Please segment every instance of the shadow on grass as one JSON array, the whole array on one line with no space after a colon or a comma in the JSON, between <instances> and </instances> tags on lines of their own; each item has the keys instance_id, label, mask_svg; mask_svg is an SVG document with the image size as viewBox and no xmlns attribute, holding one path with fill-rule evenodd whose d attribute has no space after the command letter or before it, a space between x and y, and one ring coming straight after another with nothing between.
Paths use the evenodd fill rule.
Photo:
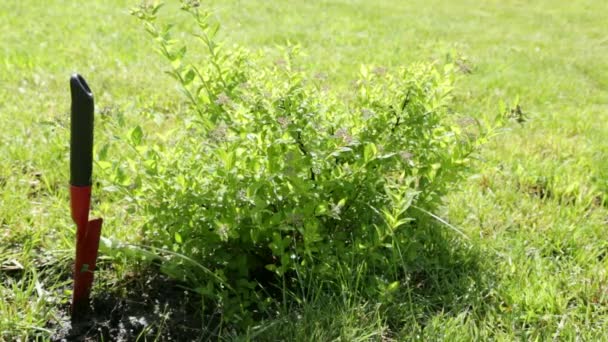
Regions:
<instances>
[{"instance_id":1,"label":"shadow on grass","mask_svg":"<svg viewBox=\"0 0 608 342\"><path fill-rule=\"evenodd\" d=\"M257 339L267 341L280 339L295 340L387 340L432 339L442 335L442 321L458 317L480 322L496 303L494 287L496 277L491 267L494 256L483 252L472 242L441 226L432 223L411 232L411 238L420 246L416 257L401 266L403 271L390 275L388 282L399 281L399 288L386 297L379 291L375 294L324 292L308 302L305 306L293 307L283 318L267 320L249 333ZM372 277L384 276L376 272Z\"/></svg>"},{"instance_id":2,"label":"shadow on grass","mask_svg":"<svg viewBox=\"0 0 608 342\"><path fill-rule=\"evenodd\" d=\"M483 317L488 307L493 304L495 278L494 271L491 266L494 258L493 254L484 252L473 242L463 238L437 224L430 224L427 232L418 236L419 241L424 247L420 257L409 265L410 272L404 276L408 281L401 294L401 299L410 303L410 307L394 317L401 317L398 321L390 319L386 321L397 331L399 326L406 322L413 328L417 328L421 334L431 319L438 315L452 317L464 313L477 319Z\"/></svg>"}]
</instances>

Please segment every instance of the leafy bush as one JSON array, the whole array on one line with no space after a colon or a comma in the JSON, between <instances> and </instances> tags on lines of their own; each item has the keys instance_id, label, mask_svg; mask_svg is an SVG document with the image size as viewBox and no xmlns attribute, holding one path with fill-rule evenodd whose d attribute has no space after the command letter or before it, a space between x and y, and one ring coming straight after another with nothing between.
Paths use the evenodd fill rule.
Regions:
<instances>
[{"instance_id":1,"label":"leafy bush","mask_svg":"<svg viewBox=\"0 0 608 342\"><path fill-rule=\"evenodd\" d=\"M419 64L397 70L362 66L354 94L337 94L324 90L319 80L309 76L296 66L299 46L288 46L283 51L283 59L273 64L264 62L264 58L240 48L228 48L217 39L218 25L212 23L209 13L194 2L184 1L182 7L192 18L198 30L194 35L206 52L188 59L186 50L195 43L189 40L174 40L170 25L160 25L157 16L160 6L142 6L133 11L156 42L160 53L172 65L169 73L177 82L189 105L187 113L175 116L170 133L146 138L139 127L133 131L131 142L139 151L145 170L138 181L139 187L127 189L148 218L145 230L146 241L168 252L163 268L165 272L188 283L205 298L220 306L225 317L233 321L252 318L251 313L285 302L285 291L306 291L311 283L337 287L336 267L356 263L361 271L362 292L391 293L406 270L402 266L417 258L419 248L411 232L425 229L421 223L425 214L435 212L448 188L462 176L471 156L492 130L471 119L465 120L449 111L454 74L452 66Z\"/></svg>"}]
</instances>

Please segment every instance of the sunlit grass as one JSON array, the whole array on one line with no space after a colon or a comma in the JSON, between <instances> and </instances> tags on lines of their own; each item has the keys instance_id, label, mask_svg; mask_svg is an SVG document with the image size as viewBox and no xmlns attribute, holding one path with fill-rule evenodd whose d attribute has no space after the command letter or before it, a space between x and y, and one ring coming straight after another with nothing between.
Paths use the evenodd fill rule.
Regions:
<instances>
[{"instance_id":1,"label":"sunlit grass","mask_svg":"<svg viewBox=\"0 0 608 342\"><path fill-rule=\"evenodd\" d=\"M253 50L260 48L270 51L287 40L300 43L307 54L303 61L312 73L326 74L328 87L348 88L362 62L391 67L422 60L454 60L462 65L462 76L457 86L458 111L472 115L499 113L501 100L509 110L517 97L527 121L515 123L486 147L470 178L446 199L448 203L439 214L461 229L470 239L449 235L453 242L450 252L475 257L483 279L469 282L482 287L479 291L447 290L424 292L411 283L412 290L403 294L403 307L386 310L369 303L346 301L338 294L322 294L288 319L260 323L249 336L270 340L276 337L318 340L397 339L415 338L448 340L495 339L601 339L608 326L607 252L606 240L608 176L608 45L608 3L600 0L519 2L462 0L274 2L233 0L217 3L216 19L222 23L224 36ZM95 91L97 110L112 119L122 114L128 123L141 123L142 113L164 116L177 112L182 103L140 25L129 14L130 1L48 2L10 0L0 8L0 248L0 339L50 337L48 322L56 319L69 297L69 263L74 231L68 212L68 76L76 70L84 75ZM107 219L103 234L121 241L138 242L140 221L123 210L120 194L101 190L112 182L103 179L93 195L102 201L93 210ZM131 269L120 259L97 278L103 282L112 282ZM444 271L438 266L428 273L439 283L463 273L456 267Z\"/></svg>"}]
</instances>

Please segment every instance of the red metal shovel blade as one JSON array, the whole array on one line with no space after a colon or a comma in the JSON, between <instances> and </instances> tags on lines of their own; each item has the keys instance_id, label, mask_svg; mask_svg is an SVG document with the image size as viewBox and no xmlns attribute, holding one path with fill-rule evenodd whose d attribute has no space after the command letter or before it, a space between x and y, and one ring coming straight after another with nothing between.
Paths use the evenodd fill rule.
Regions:
<instances>
[{"instance_id":1,"label":"red metal shovel blade","mask_svg":"<svg viewBox=\"0 0 608 342\"><path fill-rule=\"evenodd\" d=\"M88 222L85 229L78 231L84 231L85 235L82 239L78 239L77 244L77 259L75 264L74 277L74 284L72 308L72 319L76 318L75 315L86 312L89 302L89 296L93 281L94 270L95 270L101 231L103 220L100 218Z\"/></svg>"}]
</instances>

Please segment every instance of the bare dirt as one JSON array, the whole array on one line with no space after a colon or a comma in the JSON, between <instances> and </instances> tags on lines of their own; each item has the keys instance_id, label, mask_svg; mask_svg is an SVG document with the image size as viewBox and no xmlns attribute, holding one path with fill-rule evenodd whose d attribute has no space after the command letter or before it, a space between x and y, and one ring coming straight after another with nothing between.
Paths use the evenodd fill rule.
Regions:
<instances>
[{"instance_id":1,"label":"bare dirt","mask_svg":"<svg viewBox=\"0 0 608 342\"><path fill-rule=\"evenodd\" d=\"M204 340L207 336L203 336L202 316L196 307L197 300L193 294L187 291L177 283L160 274L144 274L129 282L129 286L119 285L122 289L127 288L126 293L121 294L108 292L104 294L94 293L88 312L83 316L71 322L69 305L63 308L63 314L59 322L49 322L49 327L57 332L51 337L51 341L132 341L139 340L176 341L197 341Z\"/></svg>"}]
</instances>

